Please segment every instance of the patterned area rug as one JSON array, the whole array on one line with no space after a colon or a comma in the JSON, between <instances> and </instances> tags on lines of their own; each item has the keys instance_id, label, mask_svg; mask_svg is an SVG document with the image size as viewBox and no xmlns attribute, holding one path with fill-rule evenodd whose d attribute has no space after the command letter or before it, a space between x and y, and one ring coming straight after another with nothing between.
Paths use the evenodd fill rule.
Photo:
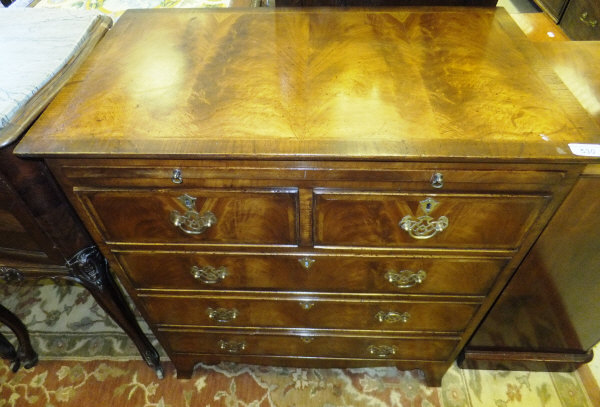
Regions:
<instances>
[{"instance_id":1,"label":"patterned area rug","mask_svg":"<svg viewBox=\"0 0 600 407\"><path fill-rule=\"evenodd\" d=\"M138 350L129 338L103 310L83 287L62 281L43 280L23 283L22 285L5 284L0 281L0 297L4 306L15 313L28 328L33 346L39 354L51 359L67 357L73 359L96 357L106 357L116 360L138 359ZM138 321L143 330L151 337L153 344L164 356L164 352L141 317L138 317ZM10 338L12 334L10 330L0 324L0 331Z\"/></svg>"},{"instance_id":2,"label":"patterned area rug","mask_svg":"<svg viewBox=\"0 0 600 407\"><path fill-rule=\"evenodd\" d=\"M546 380L540 374L522 373L509 377L493 376L484 381L480 377L467 388L459 371L454 367L446 376L444 385L441 389L425 387L417 373L376 369L350 370L330 369L326 370L275 368L241 365L200 366L190 380L178 380L170 363L165 364L165 378L160 380L140 361L44 361L30 370L21 370L14 375L7 367L0 367L0 406L100 406L104 405L133 406L194 406L198 407L239 406L315 407L354 406L376 407L395 406L427 407L442 406L454 407L473 406L490 407L529 406L593 406L574 378L563 374L553 374Z\"/></svg>"},{"instance_id":3,"label":"patterned area rug","mask_svg":"<svg viewBox=\"0 0 600 407\"><path fill-rule=\"evenodd\" d=\"M36 284L10 285L0 283L0 297L4 305L18 315L29 329L34 347L40 355L40 364L32 369L12 373L7 363L0 361L0 406L72 406L93 405L164 406L276 406L281 407L308 406L331 407L335 406L494 407L591 407L600 405L600 394L589 394L589 370L571 373L515 372L464 370L454 366L446 373L441 388L427 388L419 372L399 372L394 369L296 369L239 365L199 366L191 380L177 380L172 366L160 348L165 366L165 379L159 381L154 372L140 358L132 342L98 306L86 290L76 285L42 281ZM14 343L14 338L6 327L0 327L1 331Z\"/></svg>"}]
</instances>

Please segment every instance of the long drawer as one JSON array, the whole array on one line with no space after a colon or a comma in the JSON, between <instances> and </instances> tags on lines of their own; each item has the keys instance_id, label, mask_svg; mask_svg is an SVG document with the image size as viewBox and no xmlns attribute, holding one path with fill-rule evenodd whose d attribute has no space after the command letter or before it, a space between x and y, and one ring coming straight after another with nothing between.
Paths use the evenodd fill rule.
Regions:
<instances>
[{"instance_id":1,"label":"long drawer","mask_svg":"<svg viewBox=\"0 0 600 407\"><path fill-rule=\"evenodd\" d=\"M242 296L226 295L218 296L172 295L140 295L153 324L164 325L262 327L293 328L338 329L397 331L459 332L463 331L480 304L439 301L432 302L420 301L393 300L384 301L371 298L357 297L340 297L317 295L306 297L273 293L262 295Z\"/></svg>"},{"instance_id":2,"label":"long drawer","mask_svg":"<svg viewBox=\"0 0 600 407\"><path fill-rule=\"evenodd\" d=\"M315 245L335 245L378 247L437 247L517 249L522 239L551 197L540 195L474 195L461 194L446 195L442 194L370 193L319 190L315 191Z\"/></svg>"},{"instance_id":3,"label":"long drawer","mask_svg":"<svg viewBox=\"0 0 600 407\"><path fill-rule=\"evenodd\" d=\"M470 295L485 295L508 259L502 258L475 258L427 257L423 258L392 256L362 255L271 253L222 253L114 251L119 261L137 288L152 289L254 290L349 292L425 294Z\"/></svg>"},{"instance_id":4,"label":"long drawer","mask_svg":"<svg viewBox=\"0 0 600 407\"><path fill-rule=\"evenodd\" d=\"M315 182L321 185L355 188L358 182L362 187L387 188L401 191L429 190L433 192L448 191L479 191L547 190L562 181L565 175L564 169L555 170L539 169L531 165L521 166L512 164L508 166L484 164L414 163L373 162L367 163L335 161L323 162L266 161L258 162L217 160L213 161L163 160L149 164L141 160L102 160L71 160L59 169L75 185L84 186L120 188L161 188L172 187L181 190L202 187L224 187L228 188L284 185L289 183L311 187ZM441 175L441 181L435 181L435 174Z\"/></svg>"},{"instance_id":5,"label":"long drawer","mask_svg":"<svg viewBox=\"0 0 600 407\"><path fill-rule=\"evenodd\" d=\"M419 360L446 360L459 342L457 338L429 337L403 337L372 334L368 336L360 335L341 335L329 332L316 335L301 333L272 334L260 331L244 332L220 332L212 330L207 331L159 330L165 344L171 351L179 353L226 354L277 356L326 357Z\"/></svg>"},{"instance_id":6,"label":"long drawer","mask_svg":"<svg viewBox=\"0 0 600 407\"><path fill-rule=\"evenodd\" d=\"M243 191L219 189L215 190L207 189L182 191L164 190L77 190L76 193L94 219L108 242L168 243L204 243L269 244L289 245L297 243L297 194L297 188L282 189L248 190Z\"/></svg>"}]
</instances>

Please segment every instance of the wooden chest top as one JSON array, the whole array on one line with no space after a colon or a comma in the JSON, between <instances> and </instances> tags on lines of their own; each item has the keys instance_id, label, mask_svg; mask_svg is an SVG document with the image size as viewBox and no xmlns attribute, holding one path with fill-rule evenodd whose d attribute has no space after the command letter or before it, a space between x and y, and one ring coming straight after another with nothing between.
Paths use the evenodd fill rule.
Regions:
<instances>
[{"instance_id":1,"label":"wooden chest top","mask_svg":"<svg viewBox=\"0 0 600 407\"><path fill-rule=\"evenodd\" d=\"M16 152L25 155L108 157L328 159L427 160L485 160L582 161L569 150L568 143L600 143L600 131L503 9L462 9L401 8L392 10L337 10L333 9L293 10L128 10L25 137Z\"/></svg>"}]
</instances>

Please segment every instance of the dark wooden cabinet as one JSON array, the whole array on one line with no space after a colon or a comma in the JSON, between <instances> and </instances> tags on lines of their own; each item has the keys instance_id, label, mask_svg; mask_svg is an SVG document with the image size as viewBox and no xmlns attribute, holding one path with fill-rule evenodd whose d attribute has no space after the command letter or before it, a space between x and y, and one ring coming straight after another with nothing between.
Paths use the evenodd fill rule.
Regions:
<instances>
[{"instance_id":1,"label":"dark wooden cabinet","mask_svg":"<svg viewBox=\"0 0 600 407\"><path fill-rule=\"evenodd\" d=\"M600 40L600 1L596 0L570 0L561 19L559 25L568 36L573 40Z\"/></svg>"},{"instance_id":2,"label":"dark wooden cabinet","mask_svg":"<svg viewBox=\"0 0 600 407\"><path fill-rule=\"evenodd\" d=\"M37 264L55 265L60 268L64 266L64 259L41 230L37 223L33 221L33 215L29 213L28 207L3 176L0 180L0 232L0 252L4 258L11 257L14 261L31 262Z\"/></svg>"},{"instance_id":3,"label":"dark wooden cabinet","mask_svg":"<svg viewBox=\"0 0 600 407\"><path fill-rule=\"evenodd\" d=\"M26 278L64 278L81 284L87 288L102 307L125 331L133 341L148 364L162 374L158 354L139 327L134 316L109 271L105 259L100 253L43 161L36 159L24 159L16 157L13 152L16 142L0 149L0 277L9 282ZM14 330L19 340L19 347L15 352L0 352L14 362L13 369L17 369L21 362L26 367L32 367L38 360L29 341L25 326L3 306L0 310L0 320ZM5 346L11 349L7 341Z\"/></svg>"}]
</instances>

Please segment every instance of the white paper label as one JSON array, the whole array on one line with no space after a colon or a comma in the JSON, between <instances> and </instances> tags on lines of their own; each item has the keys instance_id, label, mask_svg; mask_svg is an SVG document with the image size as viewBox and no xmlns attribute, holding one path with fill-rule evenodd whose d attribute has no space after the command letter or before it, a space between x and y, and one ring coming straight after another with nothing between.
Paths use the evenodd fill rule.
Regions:
<instances>
[{"instance_id":1,"label":"white paper label","mask_svg":"<svg viewBox=\"0 0 600 407\"><path fill-rule=\"evenodd\" d=\"M569 147L571 151L574 155L592 157L600 157L600 144L587 144L569 143Z\"/></svg>"}]
</instances>

